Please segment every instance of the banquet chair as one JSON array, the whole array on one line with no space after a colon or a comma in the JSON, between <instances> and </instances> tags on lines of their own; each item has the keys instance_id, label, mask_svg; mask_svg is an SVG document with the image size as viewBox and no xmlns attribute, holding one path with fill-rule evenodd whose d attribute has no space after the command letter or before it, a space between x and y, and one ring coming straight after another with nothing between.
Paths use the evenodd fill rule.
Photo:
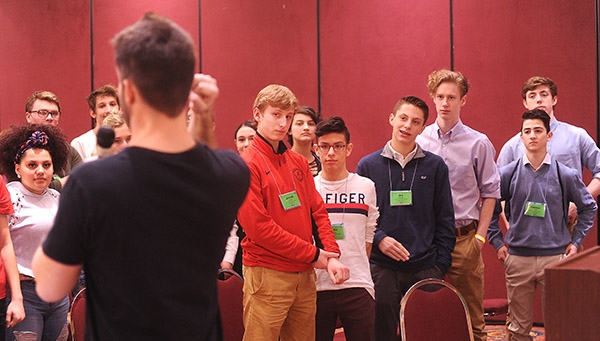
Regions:
<instances>
[{"instance_id":1,"label":"banquet chair","mask_svg":"<svg viewBox=\"0 0 600 341\"><path fill-rule=\"evenodd\" d=\"M86 318L86 287L80 290L74 298L69 311L68 315L69 327L70 325L71 339L73 341L84 341Z\"/></svg>"},{"instance_id":2,"label":"banquet chair","mask_svg":"<svg viewBox=\"0 0 600 341\"><path fill-rule=\"evenodd\" d=\"M458 291L451 284L439 279L429 278L420 281L413 285L406 293L401 300L400 321L401 338L403 341L436 340L459 341L473 340L473 333L466 303Z\"/></svg>"},{"instance_id":3,"label":"banquet chair","mask_svg":"<svg viewBox=\"0 0 600 341\"><path fill-rule=\"evenodd\" d=\"M489 298L483 300L484 312L484 316L487 324L504 324L505 320L490 319L490 317L505 315L508 313L508 299L504 298Z\"/></svg>"},{"instance_id":4,"label":"banquet chair","mask_svg":"<svg viewBox=\"0 0 600 341\"><path fill-rule=\"evenodd\" d=\"M221 315L221 319L223 335L223 341L237 341L242 340L244 332L243 317L243 280L241 276L233 270L225 269L220 269L217 278L217 283L219 307Z\"/></svg>"}]
</instances>

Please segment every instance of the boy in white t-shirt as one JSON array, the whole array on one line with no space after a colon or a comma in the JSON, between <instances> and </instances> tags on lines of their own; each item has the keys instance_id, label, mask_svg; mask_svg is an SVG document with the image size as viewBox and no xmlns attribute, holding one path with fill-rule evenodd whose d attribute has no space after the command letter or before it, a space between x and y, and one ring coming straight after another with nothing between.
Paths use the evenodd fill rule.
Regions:
<instances>
[{"instance_id":1,"label":"boy in white t-shirt","mask_svg":"<svg viewBox=\"0 0 600 341\"><path fill-rule=\"evenodd\" d=\"M315 179L315 185L322 197L329 215L336 240L341 250L340 260L350 268L351 277L342 284L333 284L326 270L316 269L317 283L316 340L333 340L337 317L341 320L347 340L374 340L374 287L370 272L369 259L375 229L379 215L375 186L371 180L348 171L346 165L346 159L351 154L353 146L350 142L350 133L342 118L335 116L327 118L318 124L316 130L318 154L323 166L322 171Z\"/></svg>"}]
</instances>

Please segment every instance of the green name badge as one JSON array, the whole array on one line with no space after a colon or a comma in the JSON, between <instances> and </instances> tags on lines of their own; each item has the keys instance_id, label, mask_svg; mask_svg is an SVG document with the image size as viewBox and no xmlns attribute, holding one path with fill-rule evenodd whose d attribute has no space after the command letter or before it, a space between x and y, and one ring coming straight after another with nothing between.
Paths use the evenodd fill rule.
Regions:
<instances>
[{"instance_id":1,"label":"green name badge","mask_svg":"<svg viewBox=\"0 0 600 341\"><path fill-rule=\"evenodd\" d=\"M286 210L287 210L301 206L301 204L298 196L295 190L281 195L279 195L280 200L285 211Z\"/></svg>"},{"instance_id":2,"label":"green name badge","mask_svg":"<svg viewBox=\"0 0 600 341\"><path fill-rule=\"evenodd\" d=\"M526 205L525 213L524 214L528 216L544 218L545 217L546 205L545 203L527 202Z\"/></svg>"},{"instance_id":3,"label":"green name badge","mask_svg":"<svg viewBox=\"0 0 600 341\"><path fill-rule=\"evenodd\" d=\"M339 223L337 224L332 224L332 227L335 239L338 240L343 239L345 238L344 229L343 223Z\"/></svg>"},{"instance_id":4,"label":"green name badge","mask_svg":"<svg viewBox=\"0 0 600 341\"><path fill-rule=\"evenodd\" d=\"M395 190L397 191L392 190L391 192L390 190L390 200L391 206L401 206L412 205L412 191L410 190Z\"/></svg>"}]
</instances>

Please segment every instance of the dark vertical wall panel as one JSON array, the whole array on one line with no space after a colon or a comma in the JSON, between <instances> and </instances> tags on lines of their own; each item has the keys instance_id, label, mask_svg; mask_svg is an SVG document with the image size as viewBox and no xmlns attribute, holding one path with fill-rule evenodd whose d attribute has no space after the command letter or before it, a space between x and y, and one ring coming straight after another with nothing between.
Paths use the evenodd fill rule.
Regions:
<instances>
[{"instance_id":1,"label":"dark vertical wall panel","mask_svg":"<svg viewBox=\"0 0 600 341\"><path fill-rule=\"evenodd\" d=\"M449 2L440 0L423 2L405 1L394 1L346 2L348 1L320 1L321 33L321 62L322 112L324 116L340 115L347 121L355 147L353 154L348 161L350 169L354 169L360 157L380 148L391 138L391 127L388 122L388 117L398 99L406 95L415 95L425 100L431 108L429 123L434 122L435 112L426 90L427 75L435 68L448 68L450 63Z\"/></svg>"},{"instance_id":2,"label":"dark vertical wall panel","mask_svg":"<svg viewBox=\"0 0 600 341\"><path fill-rule=\"evenodd\" d=\"M217 79L221 91L217 105L216 121L219 146L232 149L234 130L241 122L252 118L251 113L253 101L257 93L268 84L275 83L287 86L296 94L302 104L316 106L318 101L317 64L316 1L312 0L305 1L275 0L255 1L232 0L228 1L201 1L202 65L203 72L211 75Z\"/></svg>"},{"instance_id":3,"label":"dark vertical wall panel","mask_svg":"<svg viewBox=\"0 0 600 341\"><path fill-rule=\"evenodd\" d=\"M455 68L465 73L472 85L467 103L462 112L463 122L487 134L494 144L498 152L506 141L519 131L521 115L524 111L521 96L521 85L532 75L546 75L557 83L559 91L555 113L558 119L583 127L592 137L596 136L597 87L596 80L595 1L557 2L508 0L508 1L487 2L483 5L476 2L454 1ZM492 248L486 246L484 253L488 276L486 282L486 295L490 297L504 295L503 269ZM583 244L587 246L595 245L597 238L597 228L593 228ZM535 321L542 321L540 300L538 296L535 311ZM590 176L586 171L585 182L589 182Z\"/></svg>"},{"instance_id":4,"label":"dark vertical wall panel","mask_svg":"<svg viewBox=\"0 0 600 341\"><path fill-rule=\"evenodd\" d=\"M3 130L13 124L24 124L25 101L30 94L38 90L47 90L55 92L61 102L63 114L59 125L70 138L78 131L80 126L75 117L86 111L86 106L84 98L90 83L89 16L89 3L85 1L62 1L4 0L0 3L0 22L2 26L0 34L0 126Z\"/></svg>"}]
</instances>

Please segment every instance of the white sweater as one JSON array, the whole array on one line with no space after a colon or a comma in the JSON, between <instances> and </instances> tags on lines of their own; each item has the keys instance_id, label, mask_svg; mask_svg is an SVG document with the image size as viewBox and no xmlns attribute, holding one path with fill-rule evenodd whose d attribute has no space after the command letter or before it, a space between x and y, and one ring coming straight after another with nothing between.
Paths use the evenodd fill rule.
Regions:
<instances>
[{"instance_id":1,"label":"white sweater","mask_svg":"<svg viewBox=\"0 0 600 341\"><path fill-rule=\"evenodd\" d=\"M374 183L369 179L351 172L346 179L332 182L323 180L319 174L314 180L317 191L321 194L330 218L332 225L343 223L344 239L336 239L341 251L340 261L350 269L350 278L342 284L333 284L326 270L317 269L317 291L346 289L347 288L365 288L374 298L374 287L371 275L369 261L366 252L366 243L372 243L379 213L376 203L377 198Z\"/></svg>"}]
</instances>

